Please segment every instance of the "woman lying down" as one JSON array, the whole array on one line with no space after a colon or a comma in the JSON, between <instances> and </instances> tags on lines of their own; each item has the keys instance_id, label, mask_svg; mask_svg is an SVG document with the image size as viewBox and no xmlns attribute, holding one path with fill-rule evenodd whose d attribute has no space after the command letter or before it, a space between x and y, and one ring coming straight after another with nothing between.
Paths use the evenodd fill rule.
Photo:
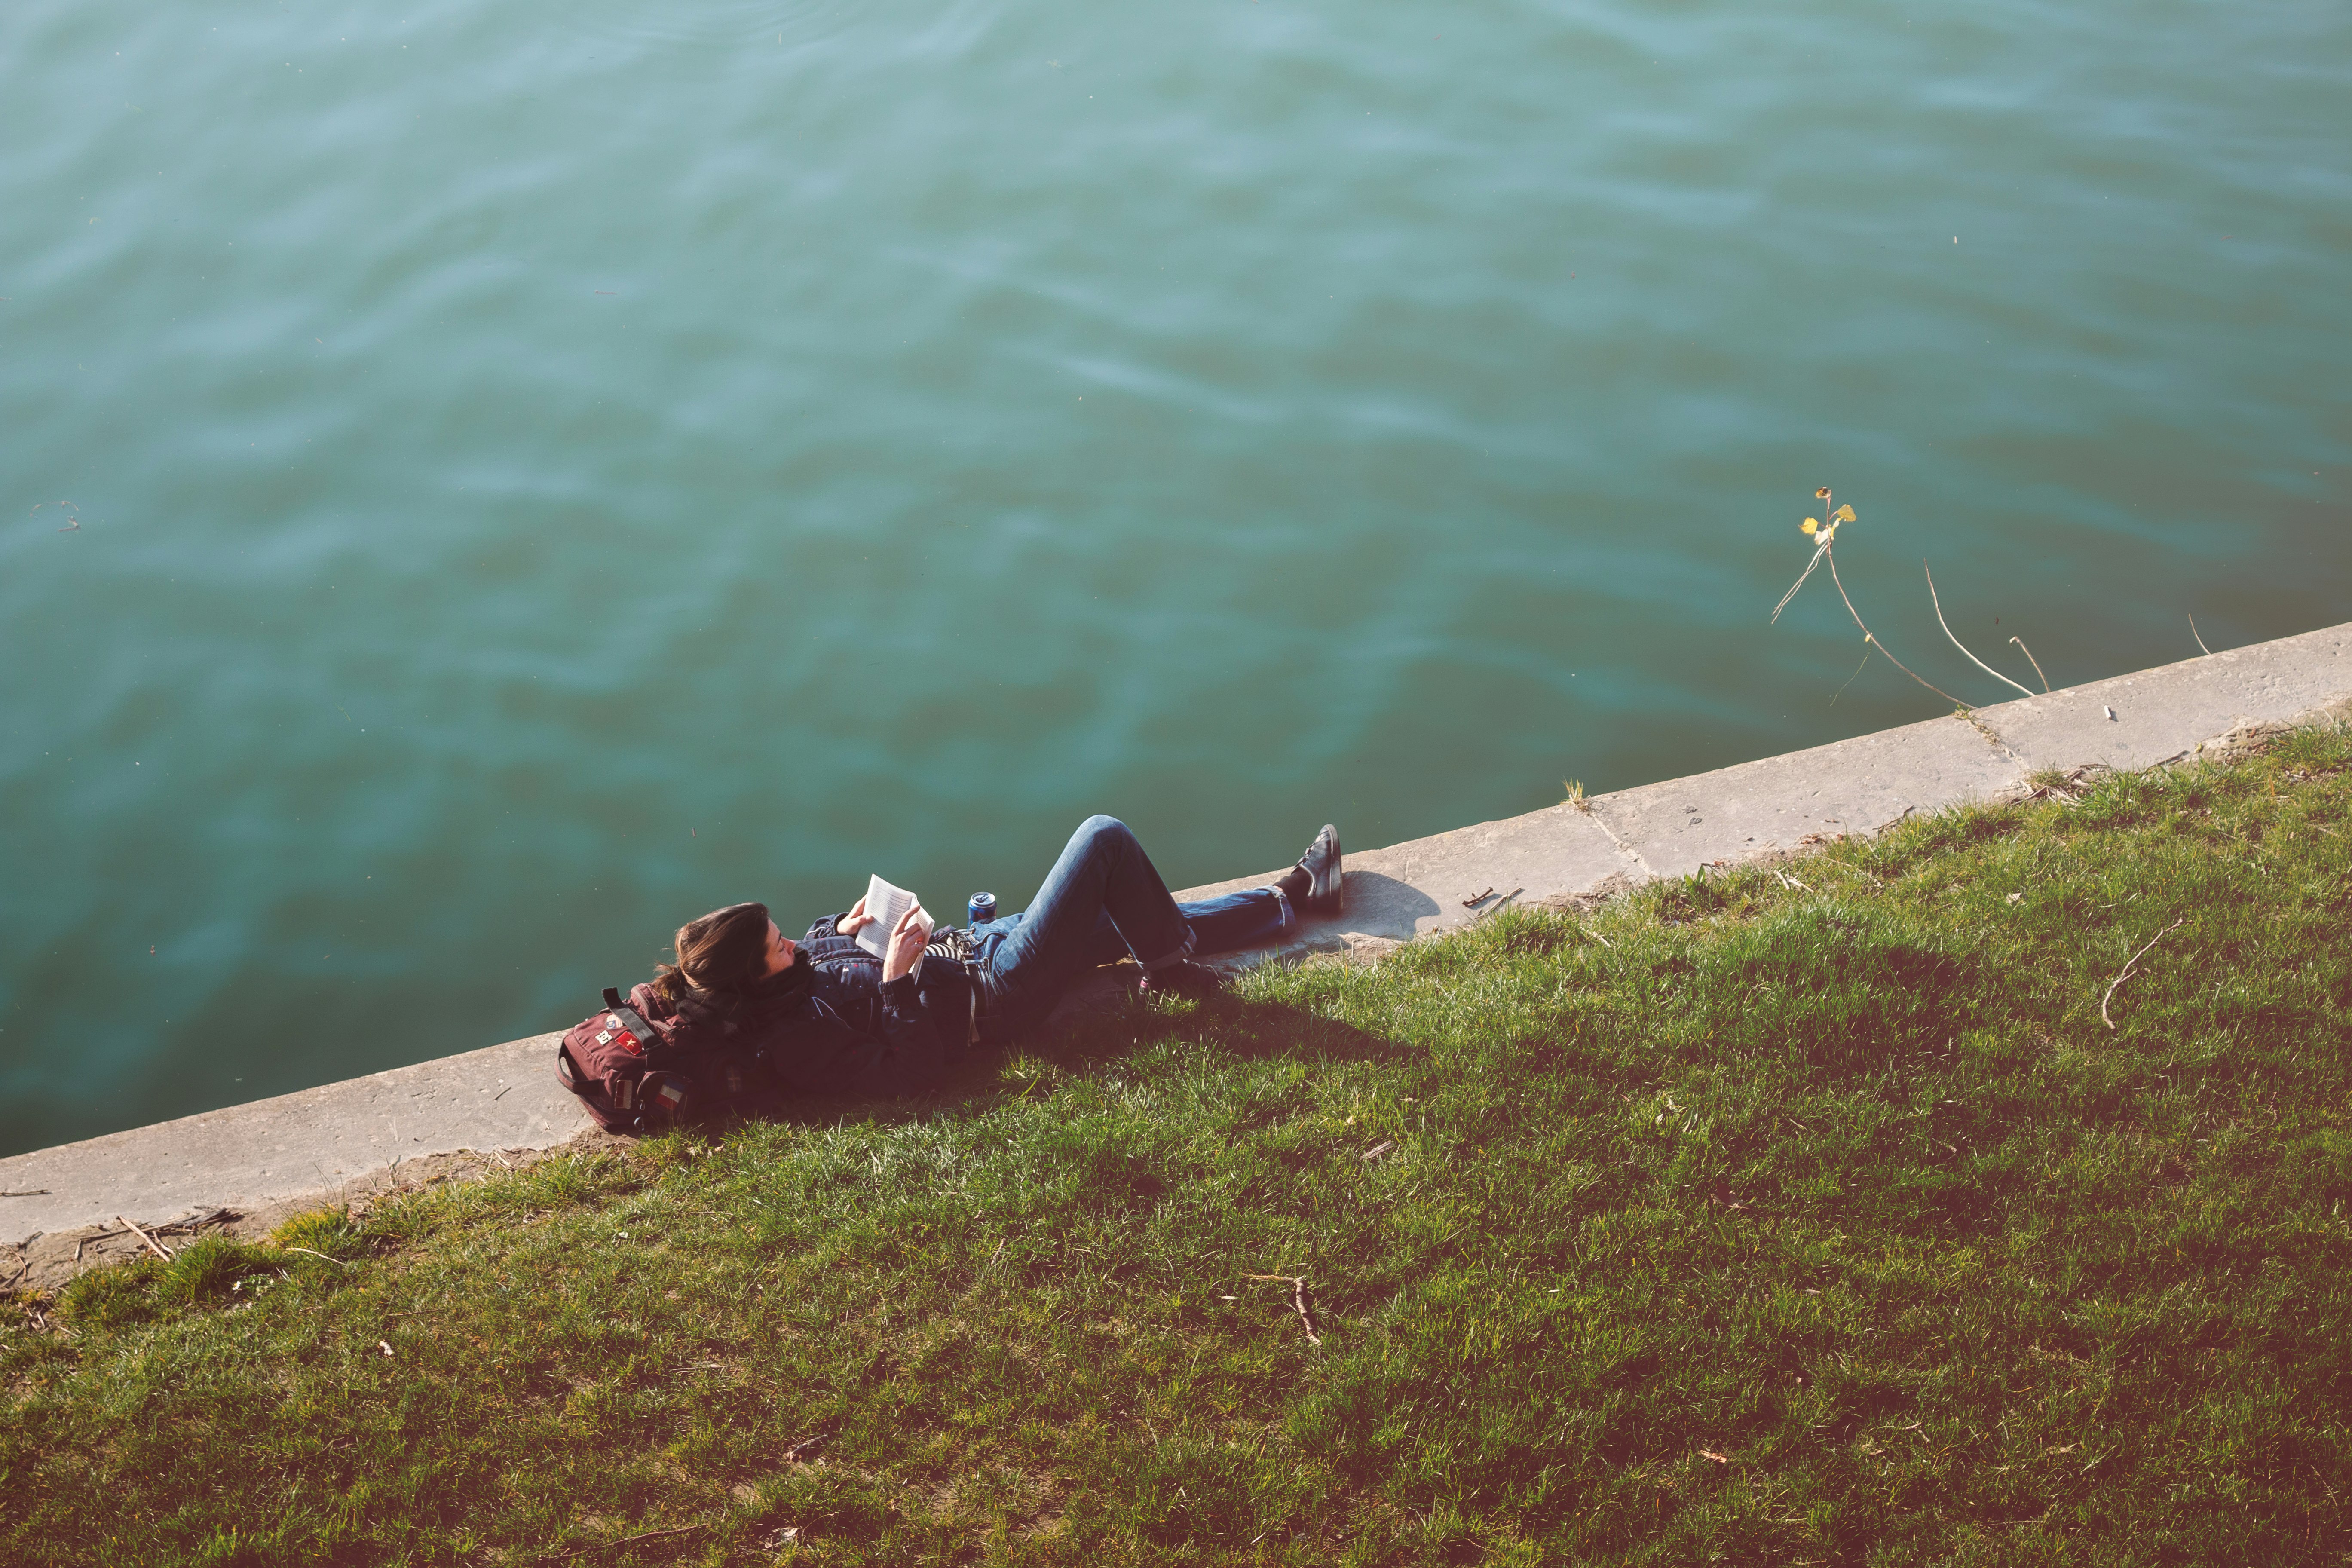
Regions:
<instances>
[{"instance_id":1,"label":"woman lying down","mask_svg":"<svg viewBox=\"0 0 2352 1568\"><path fill-rule=\"evenodd\" d=\"M845 913L818 920L798 942L784 935L762 903L737 903L690 921L675 934L676 960L623 999L608 989L605 1008L569 1031L559 1052L558 1075L608 1130L636 1131L674 1121L701 1104L763 1091L880 1096L919 1094L939 1082L951 1055L981 1042L1003 1043L1043 1020L1087 972L1132 955L1143 994L1202 994L1223 982L1192 955L1274 944L1307 916L1339 913L1343 873L1338 830L1327 824L1294 868L1270 885L1192 903L1175 901L1133 833L1121 821L1097 815L1074 833L1026 910L961 929L927 933L919 909L910 909L882 943L878 963L856 939L872 921L863 899Z\"/></svg>"}]
</instances>

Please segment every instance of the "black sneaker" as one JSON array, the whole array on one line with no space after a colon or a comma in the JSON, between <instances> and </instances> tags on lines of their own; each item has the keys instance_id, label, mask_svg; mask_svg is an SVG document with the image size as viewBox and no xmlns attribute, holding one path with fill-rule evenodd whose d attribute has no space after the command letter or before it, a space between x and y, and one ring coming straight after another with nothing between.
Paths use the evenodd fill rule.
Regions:
<instances>
[{"instance_id":1,"label":"black sneaker","mask_svg":"<svg viewBox=\"0 0 2352 1568\"><path fill-rule=\"evenodd\" d=\"M1138 995L1145 999L1166 996L1180 996L1197 999L1221 994L1227 988L1226 977L1216 970L1187 959L1142 973L1137 987Z\"/></svg>"},{"instance_id":2,"label":"black sneaker","mask_svg":"<svg viewBox=\"0 0 2352 1568\"><path fill-rule=\"evenodd\" d=\"M1309 885L1303 902L1306 912L1319 916L1333 916L1341 912L1343 888L1341 846L1336 826L1326 824L1297 864L1297 868L1307 874Z\"/></svg>"}]
</instances>

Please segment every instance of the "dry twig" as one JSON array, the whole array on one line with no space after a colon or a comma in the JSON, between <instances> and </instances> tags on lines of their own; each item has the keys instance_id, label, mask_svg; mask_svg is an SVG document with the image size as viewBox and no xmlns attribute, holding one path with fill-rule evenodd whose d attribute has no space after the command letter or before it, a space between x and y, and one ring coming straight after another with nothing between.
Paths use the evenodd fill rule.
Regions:
<instances>
[{"instance_id":1,"label":"dry twig","mask_svg":"<svg viewBox=\"0 0 2352 1568\"><path fill-rule=\"evenodd\" d=\"M2030 689L1990 667L1965 647L1951 631L1940 610L1940 602L1932 577L1932 573L1923 560L1923 569L1930 590L1931 601L1940 626L1956 647L1980 668L2028 697L2032 695Z\"/></svg>"},{"instance_id":2,"label":"dry twig","mask_svg":"<svg viewBox=\"0 0 2352 1568\"><path fill-rule=\"evenodd\" d=\"M1965 709L1968 705L1951 694L1936 686L1902 663L1870 630L1860 616L1844 588L1834 560L1833 542L1838 527L1855 519L1852 506L1832 507L1833 497L1830 487L1822 486L1816 490L1814 498L1824 504L1824 519L1807 518L1803 531L1817 538L1816 549L1805 570L1775 607L1770 619L1776 623L1780 614L1793 599L1816 569L1825 562L1829 566L1833 584L1858 628L1863 632L1866 647L1881 653L1914 681L1958 708ZM1979 660L1979 665L1998 677L1998 672L1991 670ZM1940 622L1940 605L1937 611ZM1930 578L1931 596L1933 593L1932 582ZM1974 661L1975 656L1969 653L1969 658Z\"/></svg>"},{"instance_id":3,"label":"dry twig","mask_svg":"<svg viewBox=\"0 0 2352 1568\"><path fill-rule=\"evenodd\" d=\"M2131 976L2137 963L2163 937L2185 922L2185 916L2178 919L2149 940L2130 960L2111 984L2102 1000L2101 1012L2103 1020L2111 1030L2117 1028L2108 1015L2108 1003L2118 987Z\"/></svg>"},{"instance_id":4,"label":"dry twig","mask_svg":"<svg viewBox=\"0 0 2352 1568\"><path fill-rule=\"evenodd\" d=\"M1871 649L1866 646L1864 654L1858 663L1855 670L1833 695L1829 706L1833 708L1836 702L1858 678L1863 669L1866 667Z\"/></svg>"},{"instance_id":5,"label":"dry twig","mask_svg":"<svg viewBox=\"0 0 2352 1568\"><path fill-rule=\"evenodd\" d=\"M1492 900L1480 909L1473 919L1481 919L1497 912L1509 905L1525 889L1516 887L1507 892L1496 894L1491 889L1488 894L1482 896L1482 900Z\"/></svg>"},{"instance_id":6,"label":"dry twig","mask_svg":"<svg viewBox=\"0 0 2352 1568\"><path fill-rule=\"evenodd\" d=\"M1771 621L1776 624L1780 615L1795 596L1828 553L1831 541L1824 539L1817 546L1816 551L1804 572L1779 603L1772 613Z\"/></svg>"},{"instance_id":7,"label":"dry twig","mask_svg":"<svg viewBox=\"0 0 2352 1568\"><path fill-rule=\"evenodd\" d=\"M1866 644L1875 648L1904 672L1924 687L1958 707L1967 707L1963 702L1911 670L1885 647L1862 620L1843 586L1834 561L1833 552L1824 546L1823 553L1828 561L1833 583L1855 623L1864 633Z\"/></svg>"},{"instance_id":8,"label":"dry twig","mask_svg":"<svg viewBox=\"0 0 2352 1568\"><path fill-rule=\"evenodd\" d=\"M670 1537L709 1529L705 1524L692 1524L686 1526L642 1533L541 1558L541 1563L553 1563L607 1551L647 1541Z\"/></svg>"},{"instance_id":9,"label":"dry twig","mask_svg":"<svg viewBox=\"0 0 2352 1568\"><path fill-rule=\"evenodd\" d=\"M1313 1312L1311 1294L1305 1278L1275 1274L1245 1274L1243 1278L1254 1280L1290 1283L1294 1289L1293 1305L1301 1321L1309 1344L1321 1344L1321 1336Z\"/></svg>"},{"instance_id":10,"label":"dry twig","mask_svg":"<svg viewBox=\"0 0 2352 1568\"><path fill-rule=\"evenodd\" d=\"M2201 637L2195 626L2193 614L2189 614L2188 618L2192 633L2192 637L2197 642L2202 653L2208 657L2211 657L2211 650L2203 644Z\"/></svg>"},{"instance_id":11,"label":"dry twig","mask_svg":"<svg viewBox=\"0 0 2352 1568\"><path fill-rule=\"evenodd\" d=\"M1294 1306L1301 1321L1307 1339L1310 1344L1319 1345L1321 1339L1313 1312L1310 1294L1306 1279L1302 1277L1295 1280Z\"/></svg>"},{"instance_id":12,"label":"dry twig","mask_svg":"<svg viewBox=\"0 0 2352 1568\"><path fill-rule=\"evenodd\" d=\"M166 1261L172 1260L173 1254L134 1223L118 1215L118 1221L125 1226L145 1244L157 1256Z\"/></svg>"},{"instance_id":13,"label":"dry twig","mask_svg":"<svg viewBox=\"0 0 2352 1568\"><path fill-rule=\"evenodd\" d=\"M2037 677L2042 679L2044 687L2044 694L2049 694L2051 689L2046 676L2026 646L2022 643L2021 638L2013 636L2008 640L2018 647L2036 669Z\"/></svg>"},{"instance_id":14,"label":"dry twig","mask_svg":"<svg viewBox=\"0 0 2352 1568\"><path fill-rule=\"evenodd\" d=\"M346 1262L313 1249L298 1246L285 1245L284 1250L299 1252L320 1258L348 1269L351 1266Z\"/></svg>"}]
</instances>

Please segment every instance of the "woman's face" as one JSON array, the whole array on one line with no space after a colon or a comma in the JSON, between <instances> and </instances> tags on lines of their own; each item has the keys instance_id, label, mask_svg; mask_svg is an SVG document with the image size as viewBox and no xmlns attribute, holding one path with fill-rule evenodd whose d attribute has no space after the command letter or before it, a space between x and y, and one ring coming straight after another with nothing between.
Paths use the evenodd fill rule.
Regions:
<instances>
[{"instance_id":1,"label":"woman's face","mask_svg":"<svg viewBox=\"0 0 2352 1568\"><path fill-rule=\"evenodd\" d=\"M763 974L770 976L782 973L794 963L796 954L796 944L784 937L777 924L772 920L768 935L767 960Z\"/></svg>"}]
</instances>

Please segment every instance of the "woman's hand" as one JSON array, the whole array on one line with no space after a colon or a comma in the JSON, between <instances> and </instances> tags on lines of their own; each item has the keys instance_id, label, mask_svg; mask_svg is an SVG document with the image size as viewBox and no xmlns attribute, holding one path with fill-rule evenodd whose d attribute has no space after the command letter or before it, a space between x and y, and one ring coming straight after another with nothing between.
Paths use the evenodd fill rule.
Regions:
<instances>
[{"instance_id":1,"label":"woman's hand","mask_svg":"<svg viewBox=\"0 0 2352 1568\"><path fill-rule=\"evenodd\" d=\"M853 935L866 925L874 923L874 918L866 913L865 897L861 895L852 909L836 922L836 934L846 936Z\"/></svg>"},{"instance_id":2,"label":"woman's hand","mask_svg":"<svg viewBox=\"0 0 2352 1568\"><path fill-rule=\"evenodd\" d=\"M923 954L929 931L929 921L919 904L909 909L893 931L884 961L882 980L887 984L909 973ZM871 923L870 917L864 917L861 899L859 909L854 912L862 923Z\"/></svg>"}]
</instances>

